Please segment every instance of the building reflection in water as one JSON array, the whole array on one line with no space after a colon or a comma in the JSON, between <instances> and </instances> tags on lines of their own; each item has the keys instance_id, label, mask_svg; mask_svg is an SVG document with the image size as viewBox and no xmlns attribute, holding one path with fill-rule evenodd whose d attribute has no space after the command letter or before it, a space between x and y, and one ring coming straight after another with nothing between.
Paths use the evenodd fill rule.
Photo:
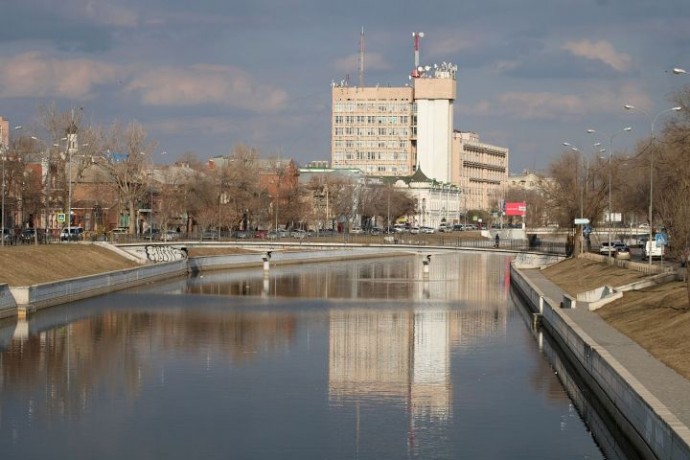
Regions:
<instances>
[{"instance_id":1,"label":"building reflection in water","mask_svg":"<svg viewBox=\"0 0 690 460\"><path fill-rule=\"evenodd\" d=\"M499 273L490 273L497 268L495 256L488 254L471 254L420 252L413 256L333 263L318 263L293 266L274 266L266 277L262 270L212 272L185 282L186 293L214 295L300 297L340 299L344 298L357 299L420 300L461 301L469 303L488 302L505 303L509 283L509 266L505 265ZM428 275L423 273L423 259L430 254L431 258ZM179 290L179 286L172 284L170 289Z\"/></svg>"}]
</instances>

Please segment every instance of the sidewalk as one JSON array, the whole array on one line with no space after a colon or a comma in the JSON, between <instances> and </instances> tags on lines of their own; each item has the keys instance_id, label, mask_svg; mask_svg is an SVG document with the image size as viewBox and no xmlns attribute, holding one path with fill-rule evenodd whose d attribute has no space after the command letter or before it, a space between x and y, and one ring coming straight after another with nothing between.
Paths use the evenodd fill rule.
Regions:
<instances>
[{"instance_id":1,"label":"sidewalk","mask_svg":"<svg viewBox=\"0 0 690 460\"><path fill-rule=\"evenodd\" d=\"M659 361L633 341L608 324L597 314L583 308L564 309L560 311L572 320L602 348L606 351L652 395L665 407L654 407L656 412L667 411L675 416L686 428L690 426L690 381L686 379ZM537 269L520 269L521 274L537 287L544 296L553 300L552 305L558 305L564 294L563 290L548 279Z\"/></svg>"}]
</instances>

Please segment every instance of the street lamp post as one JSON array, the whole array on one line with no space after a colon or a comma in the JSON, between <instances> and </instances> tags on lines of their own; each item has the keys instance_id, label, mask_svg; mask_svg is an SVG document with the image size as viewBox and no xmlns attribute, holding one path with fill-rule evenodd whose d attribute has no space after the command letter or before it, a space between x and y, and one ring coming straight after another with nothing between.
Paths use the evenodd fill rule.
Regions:
<instances>
[{"instance_id":1,"label":"street lamp post","mask_svg":"<svg viewBox=\"0 0 690 460\"><path fill-rule=\"evenodd\" d=\"M653 188L654 154L653 150L650 150L650 182L649 205L649 237L648 242L650 250L648 252L648 261L651 266L652 263L652 254L651 247L652 249L653 226ZM627 110L636 110L641 112L646 115L650 122L650 131L651 137L649 146L652 147L654 140L654 132L655 124L660 115L673 111L681 111L683 107L677 106L666 109L659 112L652 118L650 114L642 109L636 107L627 103L624 107Z\"/></svg>"},{"instance_id":2,"label":"street lamp post","mask_svg":"<svg viewBox=\"0 0 690 460\"><path fill-rule=\"evenodd\" d=\"M609 257L611 254L612 240L611 236L612 210L612 162L611 164L613 149L613 140L615 136L622 133L629 132L632 130L632 127L626 127L621 130L611 135L609 139L608 170L608 220L608 241ZM595 129L588 129L587 132L591 134L596 133Z\"/></svg>"}]
</instances>

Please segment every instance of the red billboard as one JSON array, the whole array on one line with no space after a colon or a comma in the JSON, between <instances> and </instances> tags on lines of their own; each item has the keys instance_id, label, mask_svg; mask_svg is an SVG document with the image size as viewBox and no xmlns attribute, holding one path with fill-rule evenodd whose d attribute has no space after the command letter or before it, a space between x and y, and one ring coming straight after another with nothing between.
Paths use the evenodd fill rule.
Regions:
<instances>
[{"instance_id":1,"label":"red billboard","mask_svg":"<svg viewBox=\"0 0 690 460\"><path fill-rule=\"evenodd\" d=\"M526 202L507 202L505 205L505 214L508 216L524 216L526 212Z\"/></svg>"}]
</instances>

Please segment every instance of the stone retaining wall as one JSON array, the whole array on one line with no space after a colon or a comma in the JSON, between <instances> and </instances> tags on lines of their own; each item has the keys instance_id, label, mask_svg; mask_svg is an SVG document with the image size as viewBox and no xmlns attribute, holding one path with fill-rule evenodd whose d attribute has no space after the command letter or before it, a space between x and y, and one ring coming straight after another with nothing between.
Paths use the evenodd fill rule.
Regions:
<instances>
[{"instance_id":1,"label":"stone retaining wall","mask_svg":"<svg viewBox=\"0 0 690 460\"><path fill-rule=\"evenodd\" d=\"M559 309L559 299L548 299L511 264L511 284L515 285L534 309L543 308L542 324L559 343L579 370L579 372L631 441L646 458L690 459L690 434L685 426L667 410L654 410L665 407L603 348L590 337L571 319Z\"/></svg>"},{"instance_id":2,"label":"stone retaining wall","mask_svg":"<svg viewBox=\"0 0 690 460\"><path fill-rule=\"evenodd\" d=\"M241 254L195 257L188 259L190 271L196 273L213 270L262 266L266 254L270 252L269 265L275 265L318 262L362 258L389 257L397 255L389 249L383 250L376 248L354 247L356 248L295 252L283 252L269 251L252 254ZM400 254L409 253L401 250Z\"/></svg>"},{"instance_id":3,"label":"stone retaining wall","mask_svg":"<svg viewBox=\"0 0 690 460\"><path fill-rule=\"evenodd\" d=\"M0 319L5 318L12 317L16 316L16 309L17 305L8 285L4 284L0 286Z\"/></svg>"},{"instance_id":4,"label":"stone retaining wall","mask_svg":"<svg viewBox=\"0 0 690 460\"><path fill-rule=\"evenodd\" d=\"M154 264L123 270L65 280L22 287L10 287L9 289L20 313L57 305L72 301L127 288L172 277L186 275L188 271L186 260Z\"/></svg>"}]
</instances>

